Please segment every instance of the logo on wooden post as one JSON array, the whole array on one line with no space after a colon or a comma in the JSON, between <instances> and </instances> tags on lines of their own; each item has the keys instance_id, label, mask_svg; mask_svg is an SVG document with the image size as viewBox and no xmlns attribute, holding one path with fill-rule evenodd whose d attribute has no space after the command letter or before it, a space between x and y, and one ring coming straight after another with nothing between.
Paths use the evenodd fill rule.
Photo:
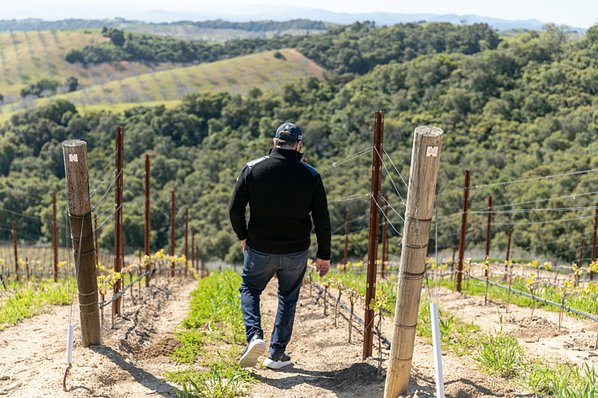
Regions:
<instances>
[{"instance_id":1,"label":"logo on wooden post","mask_svg":"<svg viewBox=\"0 0 598 398\"><path fill-rule=\"evenodd\" d=\"M438 146L428 146L426 150L426 157L437 157L438 155Z\"/></svg>"},{"instance_id":2,"label":"logo on wooden post","mask_svg":"<svg viewBox=\"0 0 598 398\"><path fill-rule=\"evenodd\" d=\"M78 154L74 153L76 154L69 154L69 162L78 162Z\"/></svg>"}]
</instances>

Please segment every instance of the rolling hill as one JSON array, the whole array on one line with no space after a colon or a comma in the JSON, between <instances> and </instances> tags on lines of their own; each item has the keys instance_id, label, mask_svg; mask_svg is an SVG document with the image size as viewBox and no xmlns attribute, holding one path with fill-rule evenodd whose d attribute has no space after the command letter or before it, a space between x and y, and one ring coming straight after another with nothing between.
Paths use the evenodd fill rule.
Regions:
<instances>
[{"instance_id":1,"label":"rolling hill","mask_svg":"<svg viewBox=\"0 0 598 398\"><path fill-rule=\"evenodd\" d=\"M240 94L248 92L252 88L273 91L289 83L293 83L304 77L322 77L325 70L293 48L279 51L271 51L234 58L216 62L178 68L119 79L78 91L36 100L34 105L40 105L55 99L66 99L78 105L84 111L87 106L109 105L119 111L131 106L147 103L152 105L181 99L187 94L198 92L211 92L226 91L232 94ZM5 111L4 119L12 111Z\"/></svg>"},{"instance_id":2,"label":"rolling hill","mask_svg":"<svg viewBox=\"0 0 598 398\"><path fill-rule=\"evenodd\" d=\"M78 78L80 86L87 87L100 84L112 80L180 66L169 63L151 65L134 62L120 62L112 64L85 66L69 63L64 59L65 53L71 49L103 42L107 40L97 32L72 30L62 31L47 31L11 32L0 33L0 92L4 97L4 103L12 103L20 100L20 90L27 85L38 81L44 78L49 78L63 83L70 75Z\"/></svg>"}]
</instances>

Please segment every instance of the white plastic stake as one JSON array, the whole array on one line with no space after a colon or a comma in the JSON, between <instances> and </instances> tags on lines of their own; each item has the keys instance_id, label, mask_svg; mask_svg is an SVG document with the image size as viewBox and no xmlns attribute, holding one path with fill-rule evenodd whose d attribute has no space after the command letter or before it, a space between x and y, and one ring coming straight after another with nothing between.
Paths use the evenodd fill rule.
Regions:
<instances>
[{"instance_id":1,"label":"white plastic stake","mask_svg":"<svg viewBox=\"0 0 598 398\"><path fill-rule=\"evenodd\" d=\"M442 358L440 342L439 320L438 315L438 307L436 303L430 303L430 310L432 331L432 335L434 355L435 374L436 386L436 398L445 398L442 365Z\"/></svg>"},{"instance_id":2,"label":"white plastic stake","mask_svg":"<svg viewBox=\"0 0 598 398\"><path fill-rule=\"evenodd\" d=\"M66 362L68 365L72 364L73 340L74 342L74 332L73 325L69 323L67 327L67 345Z\"/></svg>"}]
</instances>

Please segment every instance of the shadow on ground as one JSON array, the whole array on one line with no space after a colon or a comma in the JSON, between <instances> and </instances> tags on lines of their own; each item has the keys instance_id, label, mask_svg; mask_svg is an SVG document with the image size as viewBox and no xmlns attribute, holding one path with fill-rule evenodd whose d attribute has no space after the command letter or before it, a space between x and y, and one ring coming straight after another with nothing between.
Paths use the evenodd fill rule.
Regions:
<instances>
[{"instance_id":1,"label":"shadow on ground","mask_svg":"<svg viewBox=\"0 0 598 398\"><path fill-rule=\"evenodd\" d=\"M257 379L264 383L283 390L290 389L301 384L309 384L329 391L336 394L338 397L355 396L353 389L359 386L370 386L373 384L379 384L382 388L384 384L384 379L380 376L376 367L366 363L356 363L344 369L326 372L306 370L295 366L280 370L279 372L289 376L280 378L271 378L257 374L253 374ZM374 394L369 396L372 398L378 396Z\"/></svg>"},{"instance_id":2,"label":"shadow on ground","mask_svg":"<svg viewBox=\"0 0 598 398\"><path fill-rule=\"evenodd\" d=\"M109 347L103 346L91 346L90 348L95 352L106 357L123 370L127 372L140 384L153 391L152 395L167 397L175 397L182 393L182 391L150 373L142 369L137 367L132 363L123 358L121 354ZM86 388L84 387L73 387L73 389L78 388Z\"/></svg>"}]
</instances>

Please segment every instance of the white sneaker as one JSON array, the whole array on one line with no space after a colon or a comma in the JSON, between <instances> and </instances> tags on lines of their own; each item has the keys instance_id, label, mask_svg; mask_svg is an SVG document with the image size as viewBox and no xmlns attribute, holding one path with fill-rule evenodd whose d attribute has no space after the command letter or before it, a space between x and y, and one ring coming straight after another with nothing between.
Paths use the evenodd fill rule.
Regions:
<instances>
[{"instance_id":1,"label":"white sneaker","mask_svg":"<svg viewBox=\"0 0 598 398\"><path fill-rule=\"evenodd\" d=\"M252 337L245 351L242 355L240 359L239 363L241 367L252 367L256 364L259 357L265 352L266 346L265 342L258 334Z\"/></svg>"},{"instance_id":2,"label":"white sneaker","mask_svg":"<svg viewBox=\"0 0 598 398\"><path fill-rule=\"evenodd\" d=\"M270 355L265 359L264 364L267 367L271 369L277 370L287 366L292 365L292 363L291 359L287 354L283 353L281 357L277 359L274 358Z\"/></svg>"}]
</instances>

